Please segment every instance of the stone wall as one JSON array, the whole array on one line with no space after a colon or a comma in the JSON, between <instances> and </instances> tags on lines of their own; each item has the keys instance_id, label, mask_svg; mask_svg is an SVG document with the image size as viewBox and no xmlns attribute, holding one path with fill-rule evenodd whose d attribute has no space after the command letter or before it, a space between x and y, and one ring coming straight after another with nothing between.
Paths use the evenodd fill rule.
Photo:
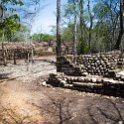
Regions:
<instances>
[{"instance_id":1,"label":"stone wall","mask_svg":"<svg viewBox=\"0 0 124 124\"><path fill-rule=\"evenodd\" d=\"M122 53L119 51L111 51L113 52L103 53L93 54L87 55L71 56L73 55L63 56L59 58L58 57L58 61L57 65L60 69L61 67L61 72L63 72L67 75L77 76L81 76L89 74L94 75L100 75L109 77L113 77L115 73L118 69L122 69L124 64L123 61L124 61Z\"/></svg>"},{"instance_id":2,"label":"stone wall","mask_svg":"<svg viewBox=\"0 0 124 124\"><path fill-rule=\"evenodd\" d=\"M6 59L6 61L10 60L14 60L16 64L16 60L19 59L28 59L28 55L30 59L31 55L32 57L32 52L34 49L32 45L30 45L22 43L3 43L5 44L0 44L0 64L3 64L4 63L4 59Z\"/></svg>"}]
</instances>

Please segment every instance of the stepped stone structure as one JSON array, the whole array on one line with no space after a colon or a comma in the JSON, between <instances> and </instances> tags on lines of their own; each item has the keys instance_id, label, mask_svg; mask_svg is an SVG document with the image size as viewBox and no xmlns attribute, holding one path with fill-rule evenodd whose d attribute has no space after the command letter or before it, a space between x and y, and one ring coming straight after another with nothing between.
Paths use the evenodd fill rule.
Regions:
<instances>
[{"instance_id":1,"label":"stepped stone structure","mask_svg":"<svg viewBox=\"0 0 124 124\"><path fill-rule=\"evenodd\" d=\"M118 69L122 69L124 64L124 59L122 53L119 51L111 51L113 52L103 53L93 54L89 55L85 55L73 56L74 55L63 56L59 58L58 57L58 61L57 65L61 67L61 71L65 73L67 75L78 76L82 76L86 74L96 75L100 75L109 77L113 77L114 76L114 72L118 70Z\"/></svg>"},{"instance_id":2,"label":"stepped stone structure","mask_svg":"<svg viewBox=\"0 0 124 124\"><path fill-rule=\"evenodd\" d=\"M48 79L47 84L51 84L52 86L59 87L67 88L71 89L76 90L87 92L103 94L107 95L118 96L124 97L124 73L123 69L124 63L124 59L123 54L119 51L111 51L113 52L102 53L87 55L74 56L70 55L66 56L63 56L59 58L58 59L57 67L61 68L61 73L53 74L50 75Z\"/></svg>"}]
</instances>

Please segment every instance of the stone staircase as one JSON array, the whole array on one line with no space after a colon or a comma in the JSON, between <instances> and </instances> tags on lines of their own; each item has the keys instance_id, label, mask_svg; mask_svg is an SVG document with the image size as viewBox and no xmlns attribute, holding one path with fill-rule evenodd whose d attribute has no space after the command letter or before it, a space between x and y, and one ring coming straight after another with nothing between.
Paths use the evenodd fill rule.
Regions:
<instances>
[{"instance_id":1,"label":"stone staircase","mask_svg":"<svg viewBox=\"0 0 124 124\"><path fill-rule=\"evenodd\" d=\"M59 87L71 89L80 91L85 92L96 93L105 95L114 96L119 96L124 97L124 81L110 78L103 78L102 76L88 75L86 77L82 76L68 76L62 73L57 73L59 74L51 74L48 79L47 84L49 84L55 87Z\"/></svg>"},{"instance_id":2,"label":"stone staircase","mask_svg":"<svg viewBox=\"0 0 124 124\"><path fill-rule=\"evenodd\" d=\"M63 57L58 58L57 62L57 66L60 66L61 67L61 71L65 73L67 75L80 76L82 75L82 70L78 67L80 66L78 66L70 61L70 60L63 56Z\"/></svg>"}]
</instances>

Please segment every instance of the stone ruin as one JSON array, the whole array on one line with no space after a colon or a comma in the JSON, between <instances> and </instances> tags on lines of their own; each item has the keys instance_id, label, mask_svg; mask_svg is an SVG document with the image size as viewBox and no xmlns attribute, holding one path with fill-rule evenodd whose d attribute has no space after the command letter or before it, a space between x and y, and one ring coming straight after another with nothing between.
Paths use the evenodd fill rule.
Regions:
<instances>
[{"instance_id":1,"label":"stone ruin","mask_svg":"<svg viewBox=\"0 0 124 124\"><path fill-rule=\"evenodd\" d=\"M54 55L56 54L56 41L52 41L48 42L35 42L33 43L35 46L34 54L38 56L41 56ZM61 50L62 55L68 54L72 54L72 47L69 47L72 45L68 42L64 43L63 41L61 45L62 50L62 52Z\"/></svg>"},{"instance_id":2,"label":"stone ruin","mask_svg":"<svg viewBox=\"0 0 124 124\"><path fill-rule=\"evenodd\" d=\"M115 52L101 53L88 55L84 55L74 56L70 55L61 57L58 59L58 66L62 67L61 68L61 71L68 75L77 76L82 76L87 74L96 75L101 75L107 77L113 77L114 75L114 71L116 71L123 68L123 60L122 53L119 51L117 51Z\"/></svg>"},{"instance_id":3,"label":"stone ruin","mask_svg":"<svg viewBox=\"0 0 124 124\"><path fill-rule=\"evenodd\" d=\"M48 80L47 83L57 87L60 87L72 89L82 91L94 93L104 94L109 95L116 96L120 96L124 97L124 74L123 70L124 64L124 58L123 54L119 51L111 51L113 52L101 53L87 55L83 55L75 56L69 55L58 58L57 66L61 69L61 73L53 74L50 75Z\"/></svg>"},{"instance_id":4,"label":"stone ruin","mask_svg":"<svg viewBox=\"0 0 124 124\"><path fill-rule=\"evenodd\" d=\"M56 53L56 42L54 41L50 41L52 42L40 42L42 43L36 42L30 43L22 42L18 42L20 43L14 42L16 43L12 42L8 43L8 42L3 43L4 47L3 47L1 42L0 44L0 64L3 64L3 57L5 56L7 60L13 60L14 58L17 59L27 59L29 53L29 56L31 56L33 50L34 57L35 56L39 57L42 56L46 56L55 55ZM70 47L70 44L68 43L62 43L62 53L63 55L72 53L72 51Z\"/></svg>"},{"instance_id":5,"label":"stone ruin","mask_svg":"<svg viewBox=\"0 0 124 124\"><path fill-rule=\"evenodd\" d=\"M25 44L21 43L2 43L4 44L0 44L0 64L3 64L4 62L4 65L6 60L6 65L8 61L13 60L14 60L14 64L16 64L16 60L24 59L26 60L28 59L28 55L30 59L32 52L34 48L32 45Z\"/></svg>"}]
</instances>

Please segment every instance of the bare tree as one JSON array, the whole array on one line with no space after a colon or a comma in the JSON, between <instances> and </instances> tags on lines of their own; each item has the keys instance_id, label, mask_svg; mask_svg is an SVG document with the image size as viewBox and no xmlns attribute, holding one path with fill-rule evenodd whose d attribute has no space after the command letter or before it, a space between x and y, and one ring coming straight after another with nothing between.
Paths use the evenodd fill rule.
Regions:
<instances>
[{"instance_id":1,"label":"bare tree","mask_svg":"<svg viewBox=\"0 0 124 124\"><path fill-rule=\"evenodd\" d=\"M119 50L122 38L124 31L124 0L120 0L120 12L119 10L120 14L120 29L118 38L116 43L114 47L114 49L115 49Z\"/></svg>"},{"instance_id":2,"label":"bare tree","mask_svg":"<svg viewBox=\"0 0 124 124\"><path fill-rule=\"evenodd\" d=\"M88 10L90 22L89 31L89 42L88 40L89 44L89 53L91 50L91 45L92 35L93 21L94 16L92 15L91 8L91 2L92 1L88 0L88 4L87 7L88 5Z\"/></svg>"},{"instance_id":3,"label":"bare tree","mask_svg":"<svg viewBox=\"0 0 124 124\"><path fill-rule=\"evenodd\" d=\"M78 45L80 49L79 52L78 50L79 54L81 53L82 54L86 53L85 52L84 48L85 50L85 44L86 46L85 41L85 35L87 34L86 29L86 27L84 19L84 0L80 0L79 4L80 10L80 40L78 44Z\"/></svg>"},{"instance_id":4,"label":"bare tree","mask_svg":"<svg viewBox=\"0 0 124 124\"><path fill-rule=\"evenodd\" d=\"M82 41L83 37L83 22L84 24L83 17L84 13L83 8L84 10L83 4L84 6L84 1L82 0L80 0L80 37Z\"/></svg>"},{"instance_id":5,"label":"bare tree","mask_svg":"<svg viewBox=\"0 0 124 124\"><path fill-rule=\"evenodd\" d=\"M56 50L57 62L58 62L58 58L61 57L61 41L60 28L60 19L61 15L60 17L61 11L60 7L61 9L60 3L61 5L61 0L57 0L57 12L56 25ZM61 70L60 66L59 65L58 63L57 67L57 72L60 72Z\"/></svg>"},{"instance_id":6,"label":"bare tree","mask_svg":"<svg viewBox=\"0 0 124 124\"><path fill-rule=\"evenodd\" d=\"M72 1L74 2L74 28L73 41L73 55L77 55L77 0Z\"/></svg>"}]
</instances>

